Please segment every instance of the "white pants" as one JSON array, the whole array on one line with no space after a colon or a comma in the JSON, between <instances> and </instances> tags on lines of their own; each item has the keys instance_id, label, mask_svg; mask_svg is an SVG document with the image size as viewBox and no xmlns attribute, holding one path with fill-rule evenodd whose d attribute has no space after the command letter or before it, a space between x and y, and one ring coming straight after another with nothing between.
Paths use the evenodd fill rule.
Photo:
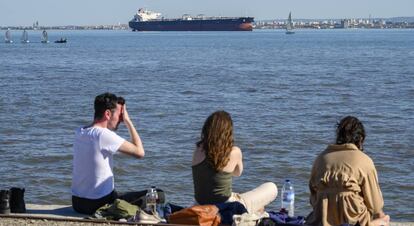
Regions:
<instances>
[{"instance_id":1,"label":"white pants","mask_svg":"<svg viewBox=\"0 0 414 226\"><path fill-rule=\"evenodd\" d=\"M249 213L256 213L261 210L267 205L277 198L278 191L277 187L274 183L270 182L267 182L250 191L241 194L233 192L231 196L227 201L228 202L232 202L237 201L243 204Z\"/></svg>"}]
</instances>

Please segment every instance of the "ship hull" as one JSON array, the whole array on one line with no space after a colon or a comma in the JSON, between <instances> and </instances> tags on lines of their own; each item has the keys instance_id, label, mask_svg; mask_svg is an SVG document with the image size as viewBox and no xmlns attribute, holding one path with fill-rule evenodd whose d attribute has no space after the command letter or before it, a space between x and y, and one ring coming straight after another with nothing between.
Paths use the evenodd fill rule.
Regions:
<instances>
[{"instance_id":1,"label":"ship hull","mask_svg":"<svg viewBox=\"0 0 414 226\"><path fill-rule=\"evenodd\" d=\"M129 27L134 31L252 31L253 26L252 25L254 18L250 17L241 17L239 18L230 18L208 19L202 19L184 20L180 19L172 20L163 20L141 21L135 21L133 20L129 22Z\"/></svg>"}]
</instances>

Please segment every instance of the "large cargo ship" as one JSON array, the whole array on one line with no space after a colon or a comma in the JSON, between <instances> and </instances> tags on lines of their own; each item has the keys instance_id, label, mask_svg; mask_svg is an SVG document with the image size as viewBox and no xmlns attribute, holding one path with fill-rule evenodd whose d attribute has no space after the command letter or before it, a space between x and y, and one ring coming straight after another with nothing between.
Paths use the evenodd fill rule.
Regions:
<instances>
[{"instance_id":1,"label":"large cargo ship","mask_svg":"<svg viewBox=\"0 0 414 226\"><path fill-rule=\"evenodd\" d=\"M205 17L204 15L200 15L193 17L186 14L181 17L183 18L169 19L162 18L160 13L150 11L140 8L134 17L129 23L129 27L134 31L252 31L254 18L252 17Z\"/></svg>"}]
</instances>

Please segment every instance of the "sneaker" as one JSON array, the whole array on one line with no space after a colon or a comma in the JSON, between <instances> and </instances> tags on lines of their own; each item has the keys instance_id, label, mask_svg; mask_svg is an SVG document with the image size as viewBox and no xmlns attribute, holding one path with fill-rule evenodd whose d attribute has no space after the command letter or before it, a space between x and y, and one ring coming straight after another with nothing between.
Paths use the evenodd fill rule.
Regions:
<instances>
[{"instance_id":1,"label":"sneaker","mask_svg":"<svg viewBox=\"0 0 414 226\"><path fill-rule=\"evenodd\" d=\"M139 223L146 224L156 224L164 221L160 218L156 212L150 213L148 213L143 210L141 210L137 211L137 212L134 220Z\"/></svg>"},{"instance_id":2,"label":"sneaker","mask_svg":"<svg viewBox=\"0 0 414 226\"><path fill-rule=\"evenodd\" d=\"M8 190L1 190L0 193L0 214L10 214L11 211L10 210L9 199L10 201L10 191Z\"/></svg>"}]
</instances>

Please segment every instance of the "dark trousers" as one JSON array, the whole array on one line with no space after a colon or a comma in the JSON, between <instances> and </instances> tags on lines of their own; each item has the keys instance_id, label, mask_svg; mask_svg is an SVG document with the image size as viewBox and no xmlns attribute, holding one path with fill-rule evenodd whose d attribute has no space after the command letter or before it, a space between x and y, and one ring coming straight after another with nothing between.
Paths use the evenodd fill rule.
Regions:
<instances>
[{"instance_id":1,"label":"dark trousers","mask_svg":"<svg viewBox=\"0 0 414 226\"><path fill-rule=\"evenodd\" d=\"M112 191L111 193L101 198L97 199L91 199L83 198L75 196L72 196L72 206L75 211L79 213L91 215L92 214L99 208L105 205L105 204L112 203L117 197L116 191Z\"/></svg>"},{"instance_id":2,"label":"dark trousers","mask_svg":"<svg viewBox=\"0 0 414 226\"><path fill-rule=\"evenodd\" d=\"M146 197L147 190L144 190L136 192L118 193L114 190L109 194L101 198L97 199L90 199L78 197L76 196L72 196L72 204L73 208L76 212L90 215L94 213L98 209L106 204L110 204L114 202L115 199L121 199L138 206L141 208L145 208L146 204L145 195ZM165 203L165 195L162 189L157 189L159 203Z\"/></svg>"}]
</instances>

